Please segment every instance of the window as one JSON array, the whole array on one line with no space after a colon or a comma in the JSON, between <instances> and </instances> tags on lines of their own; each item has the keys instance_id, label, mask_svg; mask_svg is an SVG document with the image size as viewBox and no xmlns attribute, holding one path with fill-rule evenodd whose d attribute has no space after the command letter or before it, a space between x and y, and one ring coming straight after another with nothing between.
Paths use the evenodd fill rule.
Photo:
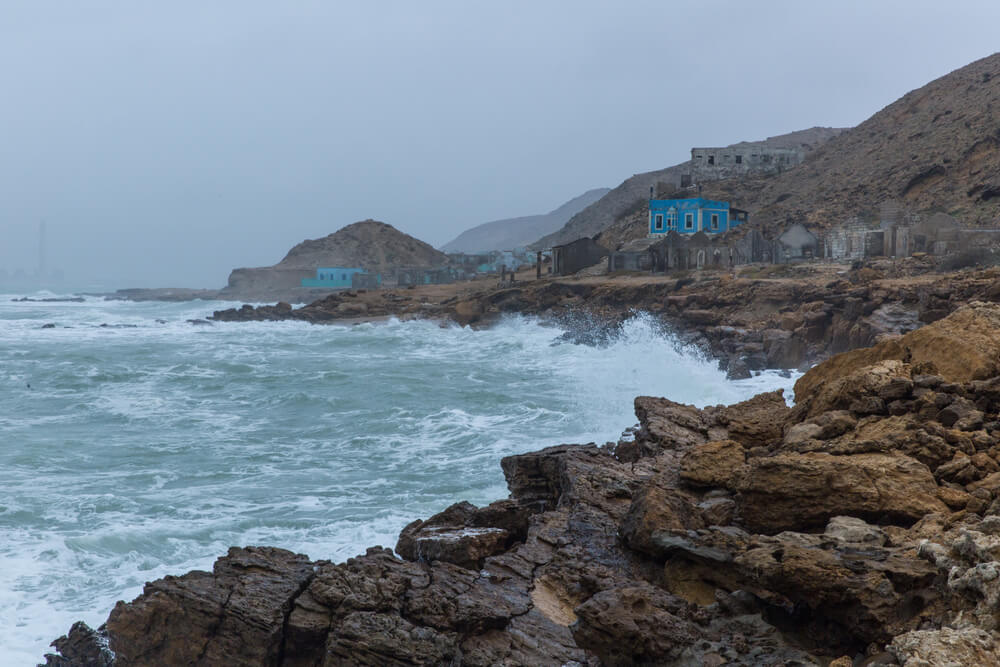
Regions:
<instances>
[{"instance_id":1,"label":"window","mask_svg":"<svg viewBox=\"0 0 1000 667\"><path fill-rule=\"evenodd\" d=\"M655 220L654 229L657 231L663 231L663 214L655 214Z\"/></svg>"},{"instance_id":2,"label":"window","mask_svg":"<svg viewBox=\"0 0 1000 667\"><path fill-rule=\"evenodd\" d=\"M715 163L715 156L713 155L709 155L708 158L708 164L710 165L714 165Z\"/></svg>"},{"instance_id":3,"label":"window","mask_svg":"<svg viewBox=\"0 0 1000 667\"><path fill-rule=\"evenodd\" d=\"M743 156L741 155L736 155L735 157L735 161L737 164L741 164Z\"/></svg>"},{"instance_id":4,"label":"window","mask_svg":"<svg viewBox=\"0 0 1000 667\"><path fill-rule=\"evenodd\" d=\"M347 280L347 274L345 273L343 274L342 275L342 280Z\"/></svg>"},{"instance_id":5,"label":"window","mask_svg":"<svg viewBox=\"0 0 1000 667\"><path fill-rule=\"evenodd\" d=\"M694 217L692 213L686 213L685 216L685 230L693 230L694 226Z\"/></svg>"},{"instance_id":6,"label":"window","mask_svg":"<svg viewBox=\"0 0 1000 667\"><path fill-rule=\"evenodd\" d=\"M711 214L711 228L714 232L719 230L719 214Z\"/></svg>"}]
</instances>

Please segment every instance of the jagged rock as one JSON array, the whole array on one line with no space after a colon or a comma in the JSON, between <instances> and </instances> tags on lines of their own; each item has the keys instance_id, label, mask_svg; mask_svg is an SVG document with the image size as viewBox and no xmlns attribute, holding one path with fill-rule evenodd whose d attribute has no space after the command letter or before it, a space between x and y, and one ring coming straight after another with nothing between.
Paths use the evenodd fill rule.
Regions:
<instances>
[{"instance_id":1,"label":"jagged rock","mask_svg":"<svg viewBox=\"0 0 1000 667\"><path fill-rule=\"evenodd\" d=\"M476 570L486 557L506 550L514 540L523 539L527 529L529 510L516 502L508 500L495 502L488 507L480 509L466 502L456 504L425 521L417 520L405 527L401 533L395 551L404 559L415 561L427 561L440 560Z\"/></svg>"},{"instance_id":2,"label":"jagged rock","mask_svg":"<svg viewBox=\"0 0 1000 667\"><path fill-rule=\"evenodd\" d=\"M778 390L759 394L748 400L721 408L718 412L718 423L726 428L729 438L740 443L745 447L766 446L781 441L783 425L791 411L784 398L783 390Z\"/></svg>"},{"instance_id":3,"label":"jagged rock","mask_svg":"<svg viewBox=\"0 0 1000 667\"><path fill-rule=\"evenodd\" d=\"M696 641L700 634L693 624L680 617L686 610L686 603L664 591L648 585L611 589L597 594L575 609L578 620L572 629L574 638L579 645L596 653L603 665L620 666L647 663L667 664L679 658L684 648Z\"/></svg>"},{"instance_id":4,"label":"jagged rock","mask_svg":"<svg viewBox=\"0 0 1000 667\"><path fill-rule=\"evenodd\" d=\"M81 622L75 622L67 634L55 640L51 644L59 654L46 654L45 667L112 667L115 662L115 657L108 647L108 639L104 629L94 630L85 623Z\"/></svg>"},{"instance_id":5,"label":"jagged rock","mask_svg":"<svg viewBox=\"0 0 1000 667\"><path fill-rule=\"evenodd\" d=\"M689 500L680 495L676 491L665 489L652 480L644 485L635 495L621 527L621 535L632 548L655 556L660 552L653 538L658 532L680 531L704 527L700 514Z\"/></svg>"},{"instance_id":6,"label":"jagged rock","mask_svg":"<svg viewBox=\"0 0 1000 667\"><path fill-rule=\"evenodd\" d=\"M702 486L719 486L733 489L739 477L745 472L746 462L746 453L742 445L732 440L723 440L696 446L686 453L681 461L680 477L689 483Z\"/></svg>"},{"instance_id":7,"label":"jagged rock","mask_svg":"<svg viewBox=\"0 0 1000 667\"><path fill-rule=\"evenodd\" d=\"M767 533L813 527L824 524L833 516L848 515L911 523L932 512L944 512L948 509L936 496L937 484L926 466L908 457L877 454L860 454L845 456L834 456L822 453L780 454L776 456L750 459L747 472L728 487L740 492L739 517L751 529Z\"/></svg>"},{"instance_id":8,"label":"jagged rock","mask_svg":"<svg viewBox=\"0 0 1000 667\"><path fill-rule=\"evenodd\" d=\"M706 442L709 438L710 425L701 411L693 406L676 403L667 399L641 396L634 400L635 411L642 428L637 438L652 440L662 447L683 447Z\"/></svg>"},{"instance_id":9,"label":"jagged rock","mask_svg":"<svg viewBox=\"0 0 1000 667\"><path fill-rule=\"evenodd\" d=\"M145 585L142 595L130 603L119 602L112 611L107 624L110 646L118 663L125 665L204 664L273 664L280 654L284 623L293 601L314 576L313 564L307 557L281 549L265 547L234 548L216 562L212 572L194 571L181 577L167 577Z\"/></svg>"}]
</instances>

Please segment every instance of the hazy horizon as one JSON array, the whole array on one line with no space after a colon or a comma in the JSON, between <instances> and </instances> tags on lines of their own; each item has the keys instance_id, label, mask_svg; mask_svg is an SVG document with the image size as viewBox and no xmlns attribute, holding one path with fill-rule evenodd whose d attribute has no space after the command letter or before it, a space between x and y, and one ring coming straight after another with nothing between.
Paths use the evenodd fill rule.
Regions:
<instances>
[{"instance_id":1,"label":"hazy horizon","mask_svg":"<svg viewBox=\"0 0 1000 667\"><path fill-rule=\"evenodd\" d=\"M222 287L231 268L275 264L292 245L366 218L382 220L437 247L470 228L490 220L545 213L592 188L616 186L629 176L685 161L694 145L724 145L818 126L853 127L912 89L994 52L1000 5L982 2L844 2L821 8L812 3L712 1L683 6L664 3L515 3L485 7L460 2L390 3L354 6L312 0L281 4L259 2L173 3L153 7L123 2L60 3L43 1L0 8L0 124L0 271L34 273L38 264L38 226L46 221L48 269L62 270L70 287L182 286Z\"/></svg>"}]
</instances>

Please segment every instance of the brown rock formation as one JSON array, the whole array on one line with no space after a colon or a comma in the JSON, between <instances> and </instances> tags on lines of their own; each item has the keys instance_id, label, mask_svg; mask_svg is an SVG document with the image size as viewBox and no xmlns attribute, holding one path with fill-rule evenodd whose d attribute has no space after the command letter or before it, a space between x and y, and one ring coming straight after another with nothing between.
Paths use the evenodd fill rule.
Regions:
<instances>
[{"instance_id":1,"label":"brown rock formation","mask_svg":"<svg viewBox=\"0 0 1000 667\"><path fill-rule=\"evenodd\" d=\"M481 509L463 502L405 528L396 547L403 560L378 546L343 564L315 561L279 549L235 548L209 572L195 572L150 583L138 599L115 606L105 632L117 665L202 664L332 665L659 664L670 665L853 664L994 664L1000 648L1000 374L973 380L990 362L954 366L970 378L959 382L930 373L931 364L965 352L950 346L919 364L873 357L874 365L831 364L846 374L808 385L804 403L789 409L777 391L728 407L693 408L663 399L638 397L636 438L613 447L563 445L502 460L512 497ZM1000 306L977 305L939 322L940 332L968 326L983 336L1000 313ZM77 627L56 646L79 655L99 655L104 635Z\"/></svg>"}]
</instances>

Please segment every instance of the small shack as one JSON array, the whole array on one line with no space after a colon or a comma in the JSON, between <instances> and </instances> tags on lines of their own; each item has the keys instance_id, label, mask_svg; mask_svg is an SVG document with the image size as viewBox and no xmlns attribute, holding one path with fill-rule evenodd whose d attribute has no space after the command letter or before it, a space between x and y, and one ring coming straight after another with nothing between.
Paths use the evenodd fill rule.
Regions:
<instances>
[{"instance_id":1,"label":"small shack","mask_svg":"<svg viewBox=\"0 0 1000 667\"><path fill-rule=\"evenodd\" d=\"M569 243L552 247L552 274L556 276L566 276L574 274L583 269L593 266L608 256L611 252L599 244L591 238L585 237Z\"/></svg>"}]
</instances>

